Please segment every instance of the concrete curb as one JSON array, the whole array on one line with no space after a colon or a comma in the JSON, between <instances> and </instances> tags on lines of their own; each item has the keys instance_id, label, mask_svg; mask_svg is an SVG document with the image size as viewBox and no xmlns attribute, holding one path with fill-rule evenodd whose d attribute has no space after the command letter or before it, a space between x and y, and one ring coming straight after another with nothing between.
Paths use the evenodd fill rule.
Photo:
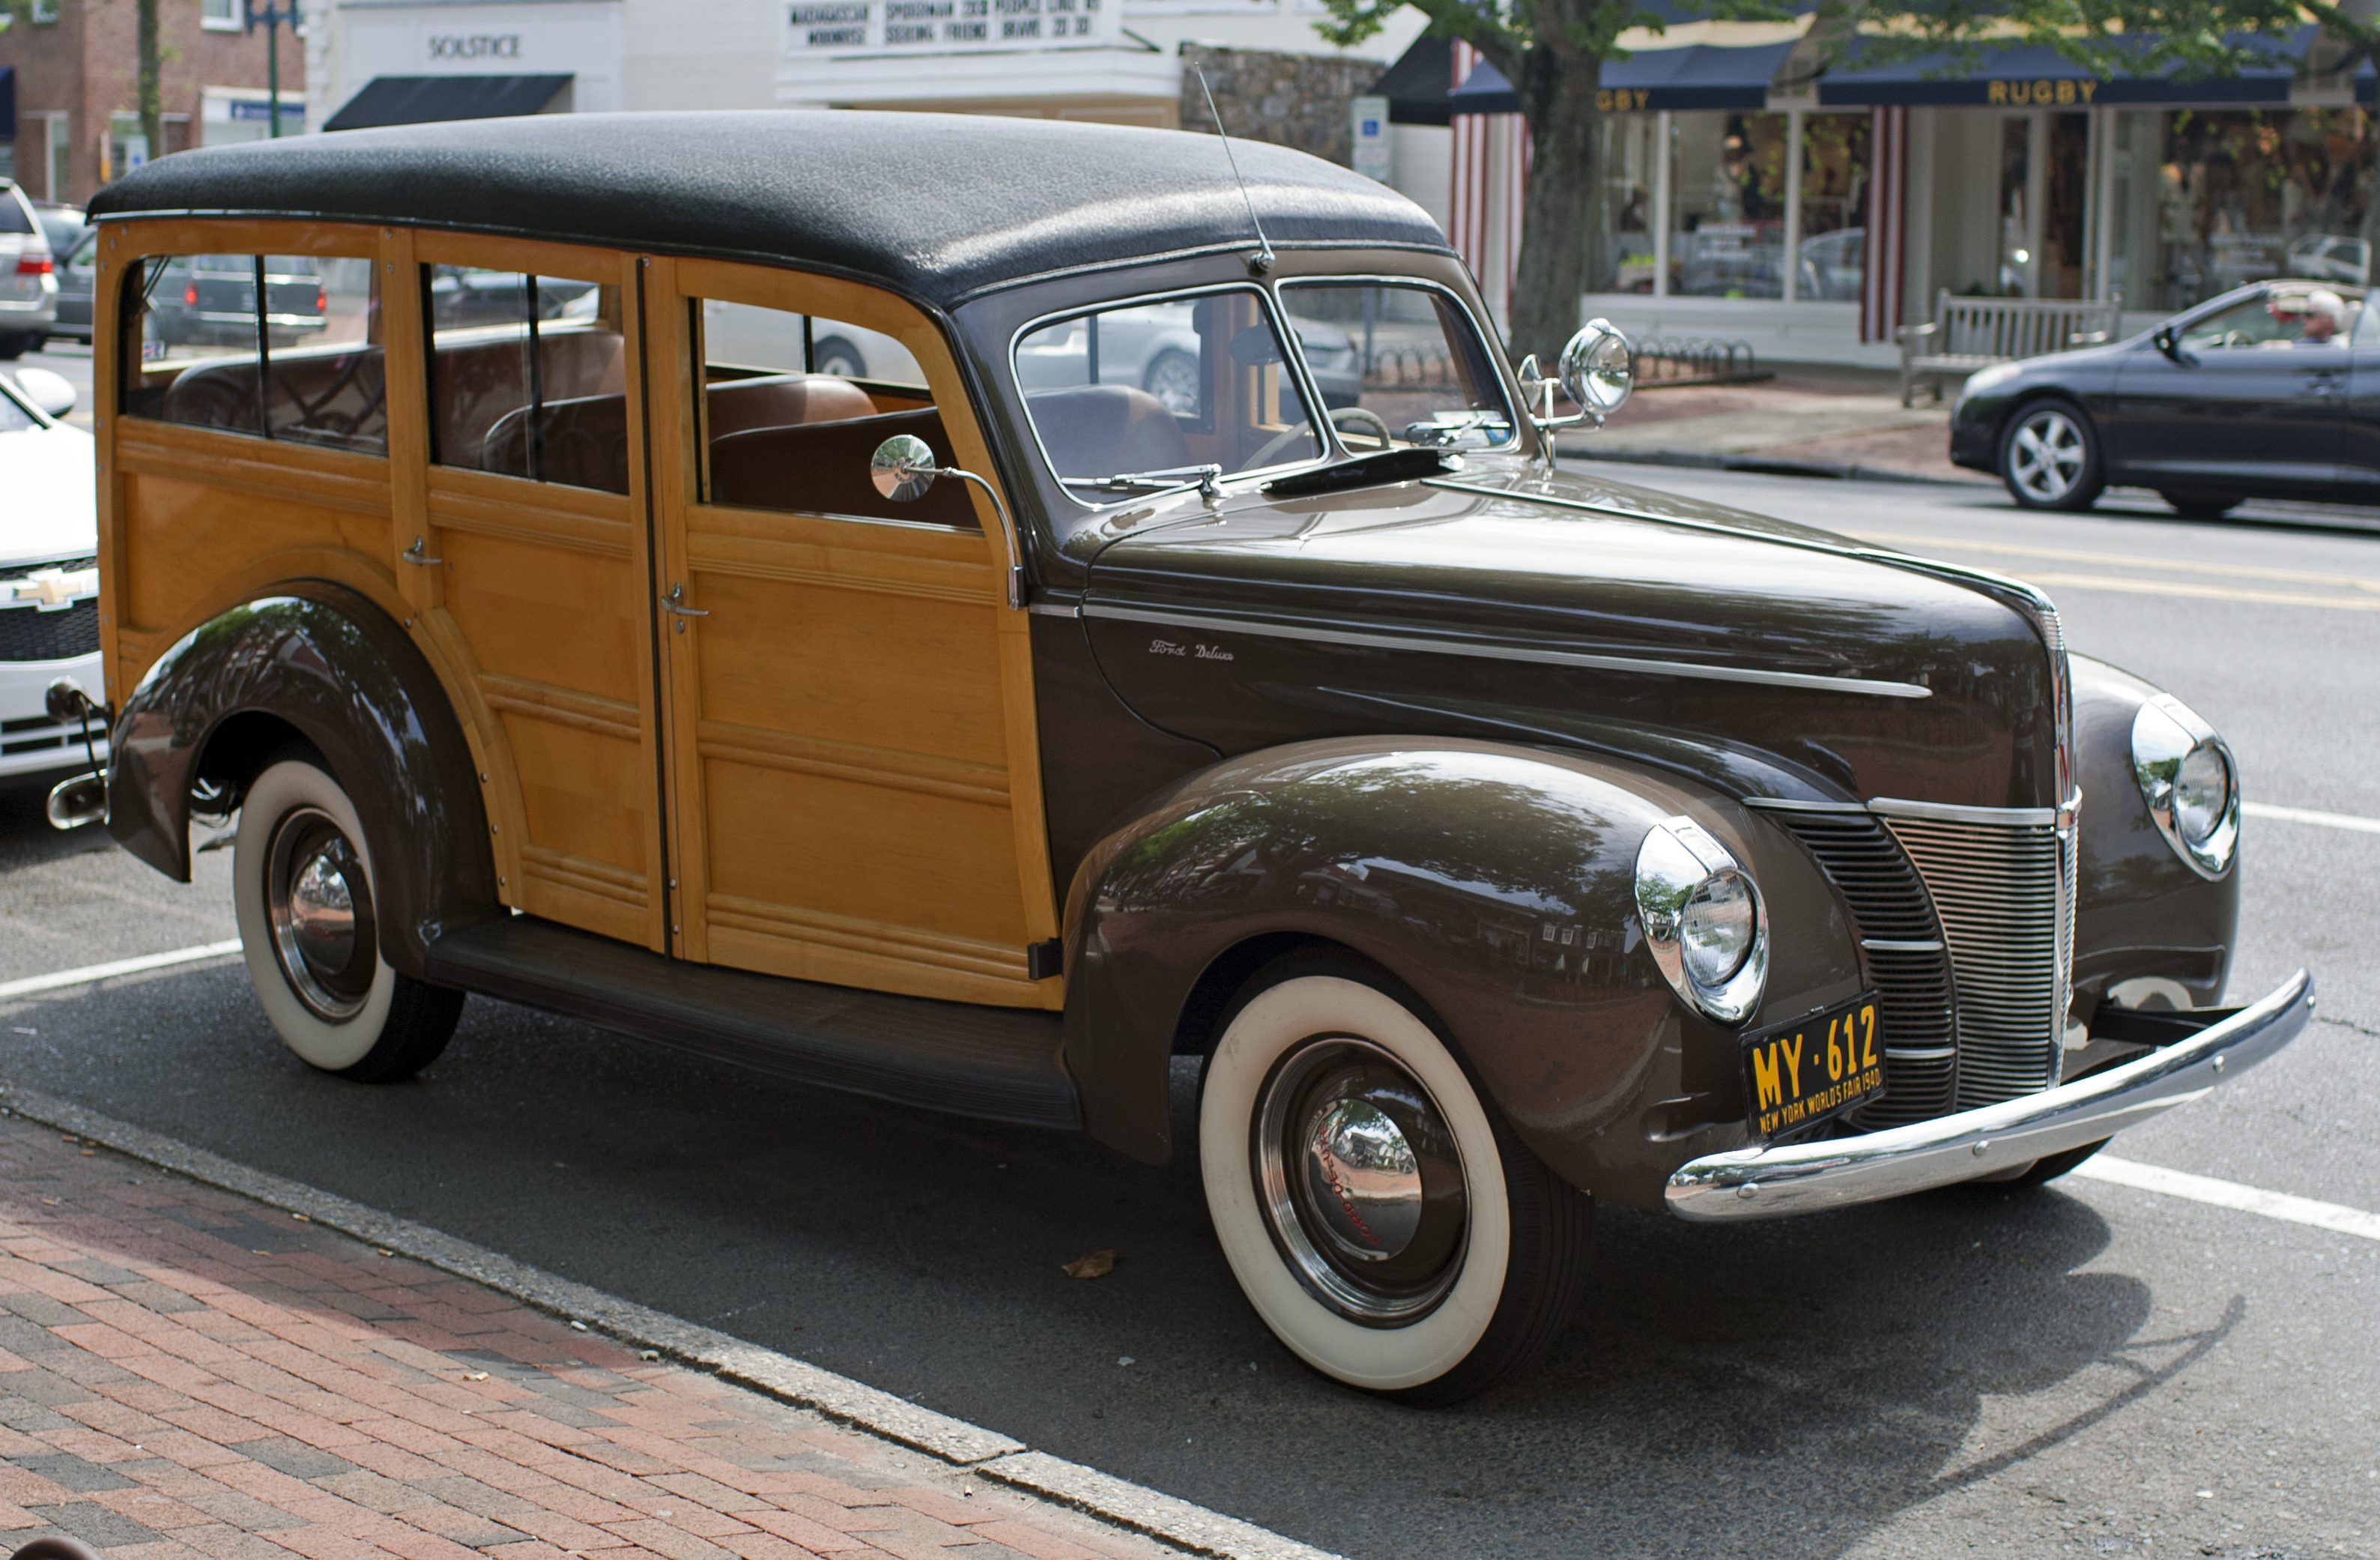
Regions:
<instances>
[{"instance_id":1,"label":"concrete curb","mask_svg":"<svg viewBox=\"0 0 2380 1560\"><path fill-rule=\"evenodd\" d=\"M1216 1560L1339 1560L1330 1554L1231 1517L1026 1446L1012 1437L953 1418L783 1354L584 1286L434 1229L227 1159L49 1096L0 1083L0 1109L190 1178L289 1213L482 1286L569 1322L952 1463L971 1472L1051 1499L1111 1524Z\"/></svg>"},{"instance_id":2,"label":"concrete curb","mask_svg":"<svg viewBox=\"0 0 2380 1560\"><path fill-rule=\"evenodd\" d=\"M1653 449L1619 449L1585 445L1557 445L1559 458L1735 471L1809 479L1847 480L1949 487L1994 486L1986 480L1936 476L1863 465L1681 450Z\"/></svg>"}]
</instances>

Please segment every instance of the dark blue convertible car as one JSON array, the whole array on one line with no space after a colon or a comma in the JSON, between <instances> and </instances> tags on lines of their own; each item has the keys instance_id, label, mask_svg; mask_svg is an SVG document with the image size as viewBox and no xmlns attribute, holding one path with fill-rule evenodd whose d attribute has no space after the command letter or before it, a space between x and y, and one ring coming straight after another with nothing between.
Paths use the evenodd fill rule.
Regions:
<instances>
[{"instance_id":1,"label":"dark blue convertible car","mask_svg":"<svg viewBox=\"0 0 2380 1560\"><path fill-rule=\"evenodd\" d=\"M1949 454L1955 464L1998 474L2019 506L2041 509L2086 510L2109 483L2151 487L2185 517L2216 517L2253 495L2380 505L2380 311L2364 306L2363 288L2282 279L2238 289L2169 319L2149 333L2116 343L1986 368L1969 378L1953 411Z\"/></svg>"}]
</instances>

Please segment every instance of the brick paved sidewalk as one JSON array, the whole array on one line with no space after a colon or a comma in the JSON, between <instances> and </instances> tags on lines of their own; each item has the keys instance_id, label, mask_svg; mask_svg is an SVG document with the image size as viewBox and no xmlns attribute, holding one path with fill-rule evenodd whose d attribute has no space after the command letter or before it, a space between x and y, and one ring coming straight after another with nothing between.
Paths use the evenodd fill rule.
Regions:
<instances>
[{"instance_id":1,"label":"brick paved sidewalk","mask_svg":"<svg viewBox=\"0 0 2380 1560\"><path fill-rule=\"evenodd\" d=\"M11 1118L0 1121L0 1554L40 1536L67 1535L132 1560L342 1560L386 1552L411 1560L558 1560L562 1554L701 1560L782 1560L808 1555L1099 1560L1179 1553L914 1452L578 1330L477 1286L255 1203Z\"/></svg>"}]
</instances>

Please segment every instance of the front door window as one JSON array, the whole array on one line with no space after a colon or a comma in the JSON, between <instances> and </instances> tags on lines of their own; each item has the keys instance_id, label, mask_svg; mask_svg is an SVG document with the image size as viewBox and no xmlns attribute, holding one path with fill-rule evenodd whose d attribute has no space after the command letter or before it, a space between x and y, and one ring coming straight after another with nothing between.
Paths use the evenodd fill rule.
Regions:
<instances>
[{"instance_id":1,"label":"front door window","mask_svg":"<svg viewBox=\"0 0 2380 1560\"><path fill-rule=\"evenodd\" d=\"M1195 480L1208 469L1223 477L1317 460L1326 449L1261 294L1251 287L1132 303L1039 324L1018 337L1014 353L1015 376L1041 447L1057 477L1084 503L1101 503Z\"/></svg>"}]
</instances>

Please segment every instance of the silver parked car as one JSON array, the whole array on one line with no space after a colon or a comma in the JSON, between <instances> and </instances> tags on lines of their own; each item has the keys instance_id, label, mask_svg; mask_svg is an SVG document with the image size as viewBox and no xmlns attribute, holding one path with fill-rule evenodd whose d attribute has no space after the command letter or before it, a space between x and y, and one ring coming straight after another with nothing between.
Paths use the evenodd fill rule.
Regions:
<instances>
[{"instance_id":1,"label":"silver parked car","mask_svg":"<svg viewBox=\"0 0 2380 1560\"><path fill-rule=\"evenodd\" d=\"M28 368L0 372L0 782L89 764L80 724L59 722L46 709L46 689L62 676L96 697L103 685L100 652L93 441L90 434L59 420L73 407L75 392L66 380L43 369ZM104 756L104 728L90 733L92 748Z\"/></svg>"},{"instance_id":2,"label":"silver parked car","mask_svg":"<svg viewBox=\"0 0 2380 1560\"><path fill-rule=\"evenodd\" d=\"M13 182L0 178L0 360L13 360L43 345L55 322L56 286L53 253L43 227L31 203Z\"/></svg>"}]
</instances>

